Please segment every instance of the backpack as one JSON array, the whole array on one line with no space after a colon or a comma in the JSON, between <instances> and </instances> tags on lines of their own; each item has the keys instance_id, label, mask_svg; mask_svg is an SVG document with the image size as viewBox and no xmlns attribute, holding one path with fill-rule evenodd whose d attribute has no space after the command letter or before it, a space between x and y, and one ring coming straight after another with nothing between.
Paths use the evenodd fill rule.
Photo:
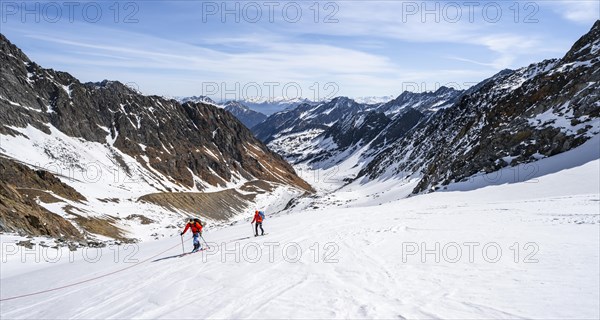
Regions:
<instances>
[{"instance_id":1,"label":"backpack","mask_svg":"<svg viewBox=\"0 0 600 320\"><path fill-rule=\"evenodd\" d=\"M262 217L260 218L264 220L265 219L265 215L263 211L259 211L259 216Z\"/></svg>"},{"instance_id":2,"label":"backpack","mask_svg":"<svg viewBox=\"0 0 600 320\"><path fill-rule=\"evenodd\" d=\"M206 223L202 221L198 218L194 218L193 220L195 223L199 223L203 228L206 224Z\"/></svg>"}]
</instances>

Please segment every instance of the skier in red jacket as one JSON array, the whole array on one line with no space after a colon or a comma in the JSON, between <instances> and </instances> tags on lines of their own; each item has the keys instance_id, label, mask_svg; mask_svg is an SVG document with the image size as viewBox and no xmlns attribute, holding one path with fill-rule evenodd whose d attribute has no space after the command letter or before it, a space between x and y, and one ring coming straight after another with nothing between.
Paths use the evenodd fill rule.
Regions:
<instances>
[{"instance_id":1,"label":"skier in red jacket","mask_svg":"<svg viewBox=\"0 0 600 320\"><path fill-rule=\"evenodd\" d=\"M194 248L192 252L195 252L201 249L201 245L199 239L201 237L202 233L202 228L203 228L201 223L200 220L196 220L192 218L190 218L184 230L180 235L182 236L186 233L188 229L191 229L193 236L193 242Z\"/></svg>"},{"instance_id":2,"label":"skier in red jacket","mask_svg":"<svg viewBox=\"0 0 600 320\"><path fill-rule=\"evenodd\" d=\"M261 231L261 235L264 235L264 228L263 230L262 224L264 217L264 213L261 212L257 210L256 209L254 217L251 223L251 224L255 222L256 220L255 229L255 237L258 236L258 229L260 226Z\"/></svg>"}]
</instances>

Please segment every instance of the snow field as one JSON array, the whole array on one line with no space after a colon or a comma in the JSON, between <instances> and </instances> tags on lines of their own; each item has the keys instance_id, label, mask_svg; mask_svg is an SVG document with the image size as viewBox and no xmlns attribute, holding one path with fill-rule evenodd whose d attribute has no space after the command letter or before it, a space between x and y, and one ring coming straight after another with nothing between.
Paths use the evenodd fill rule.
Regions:
<instances>
[{"instance_id":1,"label":"snow field","mask_svg":"<svg viewBox=\"0 0 600 320\"><path fill-rule=\"evenodd\" d=\"M600 311L599 245L600 241L600 184L593 178L600 174L598 159L539 177L536 184L516 183L491 186L471 191L439 192L386 203L352 208L323 208L266 218L264 225L268 236L255 238L247 220L219 230L207 230L203 236L214 245L211 250L179 258L168 258L181 252L179 237L139 244L139 252L133 257L142 261L168 248L173 248L156 258L119 273L74 287L30 297L1 302L2 318L346 318L577 318L598 318ZM81 259L56 265L45 264L29 272L19 273L21 263L14 257L2 265L2 298L62 285L114 271L129 265L108 255L95 264ZM186 238L186 248L191 249L191 242ZM585 189L576 187L586 180ZM257 262L256 248L262 255Z\"/></svg>"}]
</instances>

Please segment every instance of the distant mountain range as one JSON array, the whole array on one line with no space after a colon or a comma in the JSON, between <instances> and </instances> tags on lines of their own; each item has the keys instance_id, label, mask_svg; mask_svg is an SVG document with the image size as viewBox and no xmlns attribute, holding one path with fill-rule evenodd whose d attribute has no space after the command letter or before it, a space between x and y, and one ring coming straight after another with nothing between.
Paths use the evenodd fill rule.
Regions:
<instances>
[{"instance_id":1,"label":"distant mountain range","mask_svg":"<svg viewBox=\"0 0 600 320\"><path fill-rule=\"evenodd\" d=\"M239 100L239 102L251 109L258 112L268 115L284 110L294 108L299 105L305 103L313 104L315 102L305 98L293 98L275 97L270 98L253 98L243 99Z\"/></svg>"},{"instance_id":2,"label":"distant mountain range","mask_svg":"<svg viewBox=\"0 0 600 320\"><path fill-rule=\"evenodd\" d=\"M252 110L240 102L236 101L229 101L224 105L224 109L232 114L243 123L246 127L251 128L260 123L264 121L267 117L267 116L259 112Z\"/></svg>"},{"instance_id":3,"label":"distant mountain range","mask_svg":"<svg viewBox=\"0 0 600 320\"><path fill-rule=\"evenodd\" d=\"M367 104L343 97L316 104L303 103L294 108L278 112L252 128L255 135L272 149L294 164L305 165L314 169L329 169L337 165L347 169L343 173L345 181L359 183L405 177L416 178L420 181L413 192L418 193L439 189L450 183L467 180L476 175L495 171L504 167L530 163L574 148L600 132L600 20L585 34L563 58L547 60L516 70L504 70L465 91L442 87L435 91L419 93L407 92L385 103Z\"/></svg>"},{"instance_id":4,"label":"distant mountain range","mask_svg":"<svg viewBox=\"0 0 600 320\"><path fill-rule=\"evenodd\" d=\"M205 96L191 96L189 97L176 97L175 99L181 103L190 102L198 102L210 104L224 109L230 112L243 123L246 127L251 128L265 120L268 114L286 109L293 109L298 105L304 103L314 103L306 99L286 99L282 98L270 99L259 99L233 100L222 102L216 102L209 97Z\"/></svg>"},{"instance_id":5,"label":"distant mountain range","mask_svg":"<svg viewBox=\"0 0 600 320\"><path fill-rule=\"evenodd\" d=\"M315 105L319 103L311 100L302 98L288 99L280 97L271 99L259 98L236 100L232 100L224 102L216 102L209 97L203 96L192 96L190 97L176 97L175 99L182 103L189 102L202 102L222 107L233 114L243 123L249 128L251 128L265 120L271 114L286 110L292 109L302 104L306 104ZM373 96L371 97L364 97L353 99L357 102L363 104L378 104L387 103L395 98L392 96L377 97Z\"/></svg>"}]
</instances>

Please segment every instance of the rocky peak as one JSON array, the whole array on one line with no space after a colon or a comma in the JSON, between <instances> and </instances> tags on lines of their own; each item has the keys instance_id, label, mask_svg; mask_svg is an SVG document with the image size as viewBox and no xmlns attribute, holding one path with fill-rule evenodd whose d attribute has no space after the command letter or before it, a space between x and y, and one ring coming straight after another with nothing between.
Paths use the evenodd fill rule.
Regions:
<instances>
[{"instance_id":1,"label":"rocky peak","mask_svg":"<svg viewBox=\"0 0 600 320\"><path fill-rule=\"evenodd\" d=\"M180 97L175 99L181 103L190 102L201 102L210 104L215 105L217 105L217 103L209 97L201 95L202 96L200 96Z\"/></svg>"},{"instance_id":2,"label":"rocky peak","mask_svg":"<svg viewBox=\"0 0 600 320\"><path fill-rule=\"evenodd\" d=\"M183 104L155 96L145 96L117 81L106 80L96 83L82 84L70 74L42 68L34 64L3 36L0 45L0 61L6 61L0 74L0 105L4 111L0 115L0 134L16 134L10 127L24 127L31 125L49 134L51 126L69 136L99 143L107 143L126 155L133 158L150 171L160 173L184 190L189 187L203 189L209 186L223 186L235 177L249 179L261 179L293 185L309 190L310 186L296 176L290 165L255 138L247 128L228 112L209 104L189 102ZM194 175L203 180L202 184L195 182ZM275 167L284 174L275 174ZM123 163L118 158L114 163Z\"/></svg>"},{"instance_id":3,"label":"rocky peak","mask_svg":"<svg viewBox=\"0 0 600 320\"><path fill-rule=\"evenodd\" d=\"M18 47L14 45L0 32L0 51L3 53L2 58L6 58L8 61L8 58L13 58L25 64L32 63L29 59Z\"/></svg>"},{"instance_id":4,"label":"rocky peak","mask_svg":"<svg viewBox=\"0 0 600 320\"><path fill-rule=\"evenodd\" d=\"M225 104L225 110L231 113L245 125L246 127L251 128L260 123L264 121L267 117L267 116L259 112L253 110L238 101L230 101Z\"/></svg>"},{"instance_id":5,"label":"rocky peak","mask_svg":"<svg viewBox=\"0 0 600 320\"><path fill-rule=\"evenodd\" d=\"M596 23L590 32L582 37L564 59L550 59L513 71L504 71L467 90L453 106L437 112L379 154L360 174L375 178L391 173L419 173L423 178L413 192L417 193L445 187L449 183L463 181L476 174L493 172L502 168L536 161L543 157L549 157L576 147L600 132L600 79L598 55L594 48L598 41L598 29L600 25Z\"/></svg>"},{"instance_id":6,"label":"rocky peak","mask_svg":"<svg viewBox=\"0 0 600 320\"><path fill-rule=\"evenodd\" d=\"M434 112L442 108L450 106L455 103L464 91L442 86L435 91L417 92L404 91L395 99L377 108L392 118L400 116L411 108L418 110L420 112Z\"/></svg>"},{"instance_id":7,"label":"rocky peak","mask_svg":"<svg viewBox=\"0 0 600 320\"><path fill-rule=\"evenodd\" d=\"M583 36L576 42L562 59L563 63L569 63L579 61L583 61L595 59L598 60L600 56L600 20L597 20L592 27L588 33Z\"/></svg>"},{"instance_id":8,"label":"rocky peak","mask_svg":"<svg viewBox=\"0 0 600 320\"><path fill-rule=\"evenodd\" d=\"M240 109L245 111L250 110L247 106L243 105L241 102L237 101L229 101L224 105L227 109L227 107L236 108Z\"/></svg>"}]
</instances>

